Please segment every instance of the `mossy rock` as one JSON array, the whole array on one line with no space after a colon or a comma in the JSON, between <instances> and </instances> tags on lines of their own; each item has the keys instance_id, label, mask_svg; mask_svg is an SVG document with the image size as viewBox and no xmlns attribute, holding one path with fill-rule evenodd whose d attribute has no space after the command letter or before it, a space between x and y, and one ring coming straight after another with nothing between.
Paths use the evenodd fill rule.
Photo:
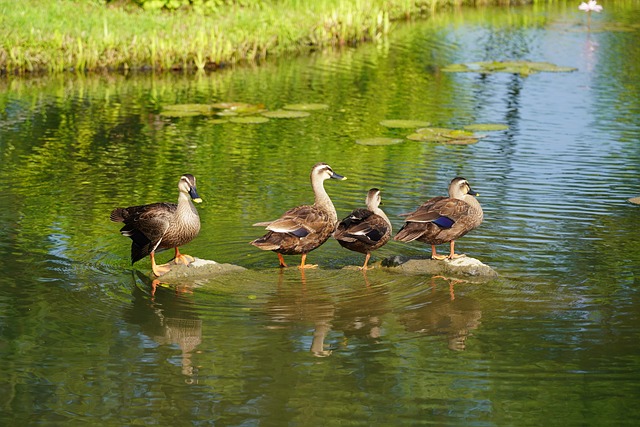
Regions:
<instances>
[{"instance_id":1,"label":"mossy rock","mask_svg":"<svg viewBox=\"0 0 640 427\"><path fill-rule=\"evenodd\" d=\"M458 277L474 281L482 281L494 279L498 277L498 273L492 268L477 259L465 256L451 260L411 259L401 256L395 256L384 259L380 265L390 271L411 275L438 275Z\"/></svg>"},{"instance_id":2,"label":"mossy rock","mask_svg":"<svg viewBox=\"0 0 640 427\"><path fill-rule=\"evenodd\" d=\"M170 271L157 279L162 282L173 282L177 280L185 281L183 280L209 279L218 275L241 272L247 270L243 267L231 264L222 263L218 263L214 261L195 258L194 262L187 266L183 265L172 265Z\"/></svg>"}]
</instances>

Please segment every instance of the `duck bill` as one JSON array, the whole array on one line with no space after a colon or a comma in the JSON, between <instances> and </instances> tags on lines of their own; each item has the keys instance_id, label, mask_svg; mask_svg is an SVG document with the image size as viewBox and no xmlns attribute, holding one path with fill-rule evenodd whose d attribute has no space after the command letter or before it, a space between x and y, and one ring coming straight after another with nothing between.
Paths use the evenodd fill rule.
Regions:
<instances>
[{"instance_id":1,"label":"duck bill","mask_svg":"<svg viewBox=\"0 0 640 427\"><path fill-rule=\"evenodd\" d=\"M479 196L479 193L476 192L470 189L469 188L468 194L474 196Z\"/></svg>"},{"instance_id":2,"label":"duck bill","mask_svg":"<svg viewBox=\"0 0 640 427\"><path fill-rule=\"evenodd\" d=\"M344 180L348 179L346 177L338 174L334 172L333 173L331 177L333 179Z\"/></svg>"},{"instance_id":3,"label":"duck bill","mask_svg":"<svg viewBox=\"0 0 640 427\"><path fill-rule=\"evenodd\" d=\"M189 191L189 194L193 201L193 202L197 203L201 203L202 201L195 188L196 187L191 187Z\"/></svg>"}]
</instances>

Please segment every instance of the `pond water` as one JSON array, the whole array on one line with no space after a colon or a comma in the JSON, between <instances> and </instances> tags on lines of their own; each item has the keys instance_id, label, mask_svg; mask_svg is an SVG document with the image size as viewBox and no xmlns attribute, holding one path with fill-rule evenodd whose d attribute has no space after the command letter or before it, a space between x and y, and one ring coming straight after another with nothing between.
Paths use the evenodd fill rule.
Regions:
<instances>
[{"instance_id":1,"label":"pond water","mask_svg":"<svg viewBox=\"0 0 640 427\"><path fill-rule=\"evenodd\" d=\"M589 30L576 4L559 3L552 6L466 10L440 14L429 21L405 24L379 43L202 75L63 76L0 81L0 267L0 423L4 425L312 425L480 425L629 424L640 419L640 246L640 208L627 200L640 195L640 10L636 2L607 3L605 11L592 17ZM324 161L349 180L325 184L341 218L363 203L368 188L382 188L384 208L398 231L404 214L431 197L445 194L449 179L462 174L479 194L486 218L481 227L458 241L457 249L497 269L501 278L484 283L458 282L423 275L405 276L377 268L365 274L342 267L362 264L364 256L343 249L333 239L308 255L318 270L277 269L277 257L247 244L264 232L251 224L278 217L285 209L314 200L307 177L313 163ZM108 219L112 207L176 200L178 176L188 172L197 176L202 224L200 236L182 249L188 254L248 268L246 272L201 280L196 287L174 282L151 292L148 258L129 266L129 242ZM219 123L216 115L177 117L159 114L170 105L245 101L274 111L292 103L323 103L329 107L299 119L272 119L262 124ZM380 121L392 119L424 120L435 126L456 128L475 123L499 123L509 126L467 146L405 140L413 130L381 127ZM519 74L446 73L441 69L451 63L524 59L577 68L575 72ZM429 246L391 242L373 254L374 262L393 255L429 256ZM401 143L383 146L357 145L356 140L376 137L401 138Z\"/></svg>"}]
</instances>

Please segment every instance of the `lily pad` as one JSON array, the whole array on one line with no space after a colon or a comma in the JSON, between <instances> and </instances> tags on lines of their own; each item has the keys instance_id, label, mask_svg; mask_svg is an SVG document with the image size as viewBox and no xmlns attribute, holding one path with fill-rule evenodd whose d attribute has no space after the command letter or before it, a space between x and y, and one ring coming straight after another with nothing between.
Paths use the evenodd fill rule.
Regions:
<instances>
[{"instance_id":1,"label":"lily pad","mask_svg":"<svg viewBox=\"0 0 640 427\"><path fill-rule=\"evenodd\" d=\"M230 122L240 124L260 124L268 122L269 120L268 118L259 116L241 116L237 117L233 117L229 119Z\"/></svg>"},{"instance_id":2,"label":"lily pad","mask_svg":"<svg viewBox=\"0 0 640 427\"><path fill-rule=\"evenodd\" d=\"M470 131L444 128L420 128L414 133L407 136L407 139L422 142L433 142L458 145L464 145L476 143L482 136L477 135Z\"/></svg>"},{"instance_id":3,"label":"lily pad","mask_svg":"<svg viewBox=\"0 0 640 427\"><path fill-rule=\"evenodd\" d=\"M241 102L220 102L209 105L214 109L225 110L229 110L234 111L240 114L252 113L264 110L265 107L264 104L253 104Z\"/></svg>"},{"instance_id":4,"label":"lily pad","mask_svg":"<svg viewBox=\"0 0 640 427\"><path fill-rule=\"evenodd\" d=\"M398 144L404 141L398 138L378 137L373 137L371 138L367 138L359 139L355 141L357 144L364 145L376 146L391 145Z\"/></svg>"},{"instance_id":5,"label":"lily pad","mask_svg":"<svg viewBox=\"0 0 640 427\"><path fill-rule=\"evenodd\" d=\"M389 119L391 120L384 120L380 122L380 125L390 128L417 128L429 126L430 124L429 122L417 120Z\"/></svg>"},{"instance_id":6,"label":"lily pad","mask_svg":"<svg viewBox=\"0 0 640 427\"><path fill-rule=\"evenodd\" d=\"M431 133L416 132L416 133L409 134L406 138L413 141L424 142L443 142L449 139L442 135L441 134Z\"/></svg>"},{"instance_id":7,"label":"lily pad","mask_svg":"<svg viewBox=\"0 0 640 427\"><path fill-rule=\"evenodd\" d=\"M325 104L317 103L300 103L296 104L289 104L281 107L286 110L307 111L324 110L329 108L329 106Z\"/></svg>"},{"instance_id":8,"label":"lily pad","mask_svg":"<svg viewBox=\"0 0 640 427\"><path fill-rule=\"evenodd\" d=\"M573 67L560 66L547 62L519 61L487 61L483 62L476 62L460 64L452 64L442 68L443 72L465 72L490 73L502 72L506 73L519 74L523 76L539 72L570 72L578 70Z\"/></svg>"},{"instance_id":9,"label":"lily pad","mask_svg":"<svg viewBox=\"0 0 640 427\"><path fill-rule=\"evenodd\" d=\"M163 110L159 114L163 116L174 117L185 117L211 114L211 107L206 104L177 104L173 105L169 105L163 106Z\"/></svg>"},{"instance_id":10,"label":"lily pad","mask_svg":"<svg viewBox=\"0 0 640 427\"><path fill-rule=\"evenodd\" d=\"M442 142L448 145L469 145L477 143L480 140L476 138L466 138L458 139L454 138Z\"/></svg>"},{"instance_id":11,"label":"lily pad","mask_svg":"<svg viewBox=\"0 0 640 427\"><path fill-rule=\"evenodd\" d=\"M268 111L261 113L264 116L270 118L301 118L310 116L310 113L304 111L286 110L276 110L272 111Z\"/></svg>"},{"instance_id":12,"label":"lily pad","mask_svg":"<svg viewBox=\"0 0 640 427\"><path fill-rule=\"evenodd\" d=\"M218 116L223 117L235 117L239 115L238 113L232 110L224 110L214 113Z\"/></svg>"},{"instance_id":13,"label":"lily pad","mask_svg":"<svg viewBox=\"0 0 640 427\"><path fill-rule=\"evenodd\" d=\"M478 131L485 132L496 131L507 130L509 127L503 124L485 123L475 123L477 124L472 124L464 126L464 129L470 131Z\"/></svg>"},{"instance_id":14,"label":"lily pad","mask_svg":"<svg viewBox=\"0 0 640 427\"><path fill-rule=\"evenodd\" d=\"M222 124L227 123L230 121L226 119L212 119L208 121L208 123L213 124Z\"/></svg>"},{"instance_id":15,"label":"lily pad","mask_svg":"<svg viewBox=\"0 0 640 427\"><path fill-rule=\"evenodd\" d=\"M634 198L630 198L628 201L634 204L636 204L640 205L640 197L632 197Z\"/></svg>"}]
</instances>

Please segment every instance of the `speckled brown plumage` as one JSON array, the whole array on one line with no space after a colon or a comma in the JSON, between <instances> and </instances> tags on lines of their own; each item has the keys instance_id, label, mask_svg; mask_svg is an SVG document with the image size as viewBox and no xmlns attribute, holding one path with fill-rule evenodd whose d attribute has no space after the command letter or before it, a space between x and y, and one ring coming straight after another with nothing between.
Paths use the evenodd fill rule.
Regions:
<instances>
[{"instance_id":1,"label":"speckled brown plumage","mask_svg":"<svg viewBox=\"0 0 640 427\"><path fill-rule=\"evenodd\" d=\"M156 203L115 209L111 212L110 219L115 222L121 222L125 224L120 230L121 234L132 239L131 252L131 260L132 264L148 255L151 257L153 273L159 276L169 270L155 264L154 254L162 250L174 248L176 253L175 262L188 263L188 256L180 254L178 247L187 244L197 236L200 230L200 221L198 213L192 201L201 202L196 190L195 176L186 173L180 179L178 186L180 192L177 204L171 203Z\"/></svg>"},{"instance_id":2,"label":"speckled brown plumage","mask_svg":"<svg viewBox=\"0 0 640 427\"><path fill-rule=\"evenodd\" d=\"M429 200L422 205L415 211L406 215L406 222L393 239L405 242L416 240L432 245L432 258L441 259L445 257L437 255L435 245L450 242L450 252L449 259L458 257L454 250L455 241L480 225L483 220L483 212L481 207L474 195L478 195L471 189L467 180L461 177L455 177L449 185L449 197L436 197Z\"/></svg>"},{"instance_id":3,"label":"speckled brown plumage","mask_svg":"<svg viewBox=\"0 0 640 427\"><path fill-rule=\"evenodd\" d=\"M282 255L289 255L302 254L300 268L313 267L305 264L306 254L323 244L331 235L335 229L337 222L337 214L334 206L324 188L323 183L326 179L347 179L333 172L330 166L324 163L318 163L312 169L310 177L315 197L314 205L304 205L293 208L287 211L279 218L273 221L257 223L253 226L265 226L269 231L262 237L249 243L261 249L275 251L278 255L281 267L286 267Z\"/></svg>"},{"instance_id":4,"label":"speckled brown plumage","mask_svg":"<svg viewBox=\"0 0 640 427\"><path fill-rule=\"evenodd\" d=\"M338 241L340 245L350 250L366 254L365 261L361 268L366 271L371 252L379 248L388 242L390 238L392 229L391 223L385 214L379 207L381 201L380 190L376 188L372 188L368 193L366 199L367 209L358 208L340 222L334 234L334 238Z\"/></svg>"}]
</instances>

